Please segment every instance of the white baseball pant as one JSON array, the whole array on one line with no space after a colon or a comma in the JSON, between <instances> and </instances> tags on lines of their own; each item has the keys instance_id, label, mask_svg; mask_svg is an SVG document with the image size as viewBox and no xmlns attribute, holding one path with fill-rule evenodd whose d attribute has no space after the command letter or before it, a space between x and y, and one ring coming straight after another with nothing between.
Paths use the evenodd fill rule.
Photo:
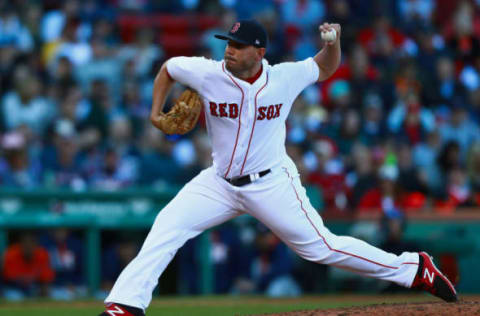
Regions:
<instances>
[{"instance_id":1,"label":"white baseball pant","mask_svg":"<svg viewBox=\"0 0 480 316\"><path fill-rule=\"evenodd\" d=\"M290 160L285 162L283 167L273 168L271 172L253 183L240 187L233 186L216 174L213 167L207 168L185 185L172 201L159 213L139 253L121 273L105 302L114 302L145 309L150 303L153 291L160 276L181 246L188 240L198 235L205 230L229 220L244 213L250 214L267 226L283 241L300 256L308 260L349 270L362 275L390 281L406 287L410 287L417 271L419 258L417 253L404 252L399 256L384 251L355 238L335 235L327 229L318 213L312 206L301 183L296 168Z\"/></svg>"}]
</instances>

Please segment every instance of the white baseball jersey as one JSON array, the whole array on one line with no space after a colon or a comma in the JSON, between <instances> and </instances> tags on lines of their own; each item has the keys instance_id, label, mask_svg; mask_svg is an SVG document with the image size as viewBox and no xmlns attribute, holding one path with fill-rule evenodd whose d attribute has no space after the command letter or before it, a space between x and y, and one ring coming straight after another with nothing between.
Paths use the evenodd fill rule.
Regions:
<instances>
[{"instance_id":1,"label":"white baseball jersey","mask_svg":"<svg viewBox=\"0 0 480 316\"><path fill-rule=\"evenodd\" d=\"M236 78L226 70L223 61L216 61L195 57L178 57L168 60L167 69L171 77L196 90L202 95L204 101L208 131L212 140L214 165L204 170L184 186L172 201L160 211L138 255L122 272L105 301L119 303L145 309L150 303L158 279L181 246L188 240L208 229L243 214L248 213L266 225L293 250L302 257L313 262L334 265L363 275L391 281L407 287L411 285L418 269L419 258L417 253L405 252L398 256L381 250L357 239L333 234L324 226L321 217L311 204L301 183L297 169L286 153L284 144L286 131L285 122L294 100L303 89L319 77L319 69L312 57L303 61L270 66L264 59L262 75L252 84ZM267 169L271 171L246 185L236 187L224 179L259 172Z\"/></svg>"},{"instance_id":2,"label":"white baseball jersey","mask_svg":"<svg viewBox=\"0 0 480 316\"><path fill-rule=\"evenodd\" d=\"M286 154L285 147L286 130L285 121L296 98L305 87L317 81L319 76L319 69L312 57L300 62L289 62L270 66L266 60L262 60L263 68L261 76L252 84L235 77L227 70L223 61L217 61L206 59L202 57L173 57L167 63L167 70L171 77L177 81L194 89L202 96L204 102L208 134L212 141L212 152L214 167L217 174L226 178L259 172L279 165L284 159Z\"/></svg>"}]
</instances>

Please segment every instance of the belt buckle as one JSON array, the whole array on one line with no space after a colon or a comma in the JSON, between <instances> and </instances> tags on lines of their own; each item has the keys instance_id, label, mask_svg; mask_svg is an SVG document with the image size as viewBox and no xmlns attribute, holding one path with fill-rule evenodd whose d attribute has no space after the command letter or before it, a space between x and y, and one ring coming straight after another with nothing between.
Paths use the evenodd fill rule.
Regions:
<instances>
[{"instance_id":1,"label":"belt buckle","mask_svg":"<svg viewBox=\"0 0 480 316\"><path fill-rule=\"evenodd\" d=\"M229 181L232 185L236 185L237 182L240 177L241 179L241 176L235 176L231 178L230 177Z\"/></svg>"}]
</instances>

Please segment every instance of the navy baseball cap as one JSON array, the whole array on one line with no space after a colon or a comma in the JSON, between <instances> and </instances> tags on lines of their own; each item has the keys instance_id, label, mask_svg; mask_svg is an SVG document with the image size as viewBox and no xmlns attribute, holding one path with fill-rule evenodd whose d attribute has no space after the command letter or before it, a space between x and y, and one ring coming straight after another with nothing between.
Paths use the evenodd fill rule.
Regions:
<instances>
[{"instance_id":1,"label":"navy baseball cap","mask_svg":"<svg viewBox=\"0 0 480 316\"><path fill-rule=\"evenodd\" d=\"M261 24L254 20L241 20L233 24L233 25L227 34L215 34L214 36L219 39L226 40L230 40L241 43L247 45L252 45L259 48L261 47L265 48L267 44L267 34L265 29Z\"/></svg>"}]
</instances>

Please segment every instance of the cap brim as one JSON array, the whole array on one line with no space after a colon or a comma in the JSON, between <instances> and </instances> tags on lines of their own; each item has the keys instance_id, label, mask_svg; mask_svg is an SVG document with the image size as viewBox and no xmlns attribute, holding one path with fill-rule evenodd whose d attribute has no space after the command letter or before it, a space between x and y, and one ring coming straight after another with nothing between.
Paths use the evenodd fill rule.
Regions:
<instances>
[{"instance_id":1,"label":"cap brim","mask_svg":"<svg viewBox=\"0 0 480 316\"><path fill-rule=\"evenodd\" d=\"M214 37L218 39L225 40L231 40L242 44L249 45L253 45L249 43L240 39L236 38L235 36L229 35L219 34L215 34Z\"/></svg>"}]
</instances>

